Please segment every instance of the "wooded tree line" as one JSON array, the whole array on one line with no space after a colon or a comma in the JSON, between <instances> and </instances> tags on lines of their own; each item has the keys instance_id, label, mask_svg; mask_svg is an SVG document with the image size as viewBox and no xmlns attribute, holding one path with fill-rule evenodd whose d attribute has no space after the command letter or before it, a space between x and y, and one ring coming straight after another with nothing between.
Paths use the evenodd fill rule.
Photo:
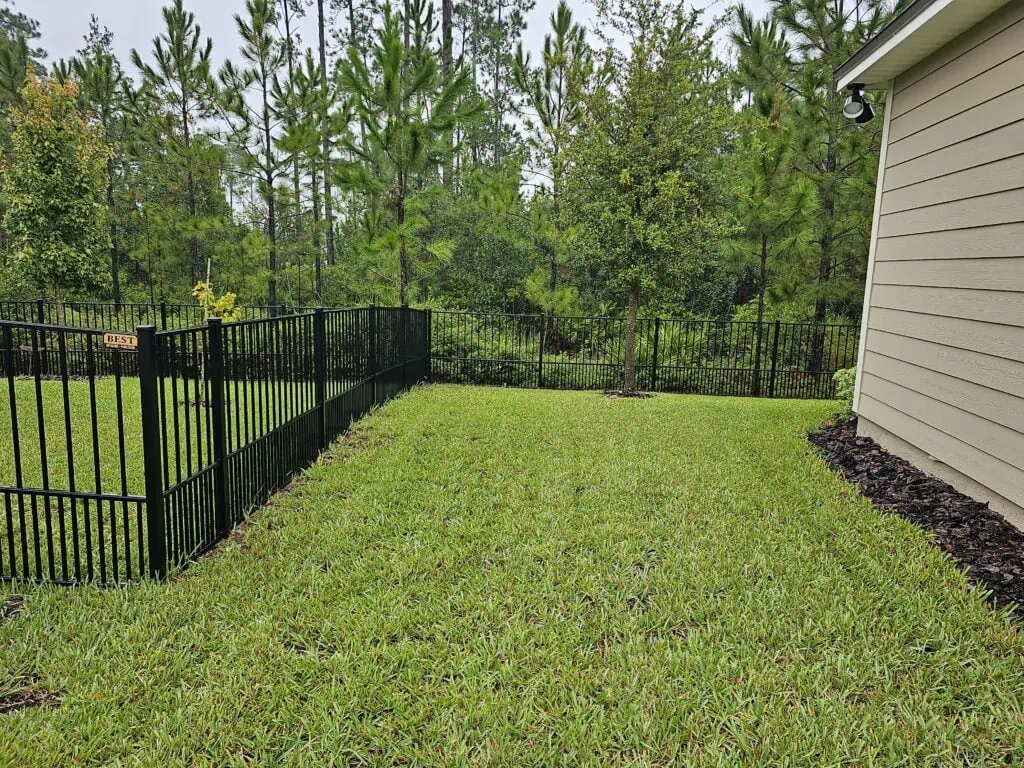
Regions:
<instances>
[{"instance_id":1,"label":"wooded tree line","mask_svg":"<svg viewBox=\"0 0 1024 768\"><path fill-rule=\"evenodd\" d=\"M908 0L771 0L768 18L756 19L740 5L716 19L673 0L594 0L596 23L584 30L564 1L551 11L542 49L530 50L522 41L534 0L405 0L399 6L372 0L245 0L235 19L241 46L215 68L213 52L236 44L209 39L184 0L163 9L163 31L151 41L135 41L129 62L118 61L110 32L95 18L74 56L49 62L38 44L39 24L8 6L0 10L0 159L3 177L1 299L40 295L119 300L183 300L209 272L215 289L234 291L243 303L347 305L370 301L497 311L799 320L854 319L859 315L882 121L857 126L841 117L842 97L832 86L832 71L885 24ZM295 30L307 14L317 20L318 38L305 42Z\"/></svg>"}]
</instances>

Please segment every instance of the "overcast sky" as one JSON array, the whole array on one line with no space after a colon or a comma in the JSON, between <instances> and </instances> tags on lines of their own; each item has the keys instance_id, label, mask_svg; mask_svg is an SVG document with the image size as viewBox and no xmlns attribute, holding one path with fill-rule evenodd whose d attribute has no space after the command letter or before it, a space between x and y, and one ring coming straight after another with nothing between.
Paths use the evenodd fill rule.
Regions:
<instances>
[{"instance_id":1,"label":"overcast sky","mask_svg":"<svg viewBox=\"0 0 1024 768\"><path fill-rule=\"evenodd\" d=\"M39 20L42 34L41 45L48 53L50 62L70 56L81 45L91 14L96 14L102 26L107 26L113 32L115 51L128 73L134 77L137 73L130 64L129 53L134 46L148 59L152 40L163 28L161 9L170 0L13 0L16 8ZM232 15L244 10L244 0L185 0L185 6L195 14L204 36L212 37L217 68L226 57L236 57L239 40ZM529 20L526 43L529 50L539 51L549 25L547 19L558 0L538 0ZM317 45L315 3L299 25L302 47ZM569 0L579 20L589 23L593 16L593 8L584 0ZM711 13L720 14L734 0L696 0L696 4L709 8ZM744 0L759 16L767 5L767 0Z\"/></svg>"}]
</instances>

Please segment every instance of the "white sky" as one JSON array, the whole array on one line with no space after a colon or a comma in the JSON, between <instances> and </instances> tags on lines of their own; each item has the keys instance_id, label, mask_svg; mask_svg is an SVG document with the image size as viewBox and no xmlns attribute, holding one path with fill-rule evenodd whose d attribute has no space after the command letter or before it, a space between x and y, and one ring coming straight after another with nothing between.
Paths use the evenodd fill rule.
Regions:
<instances>
[{"instance_id":1,"label":"white sky","mask_svg":"<svg viewBox=\"0 0 1024 768\"><path fill-rule=\"evenodd\" d=\"M50 62L69 57L81 45L83 35L87 32L90 15L96 13L102 26L108 26L113 33L115 51L129 75L137 75L128 57L132 47L138 48L144 59L149 59L152 38L163 30L161 7L169 4L169 0L13 0L17 9L39 20L42 37L40 44L48 53ZM244 11L244 0L185 0L185 7L194 13L204 36L212 36L214 44L215 71L226 57L236 57L239 40L232 15ZM558 0L538 0L530 18L525 40L528 50L539 51L542 46L544 34L549 29L548 18ZM315 2L309 0L311 6L299 26L302 48L317 46ZM569 0L579 21L589 23L593 16L593 8L584 0ZM733 0L694 0L696 4L708 8L711 14L721 14ZM758 16L764 13L769 0L743 0ZM326 0L325 9L332 4Z\"/></svg>"}]
</instances>

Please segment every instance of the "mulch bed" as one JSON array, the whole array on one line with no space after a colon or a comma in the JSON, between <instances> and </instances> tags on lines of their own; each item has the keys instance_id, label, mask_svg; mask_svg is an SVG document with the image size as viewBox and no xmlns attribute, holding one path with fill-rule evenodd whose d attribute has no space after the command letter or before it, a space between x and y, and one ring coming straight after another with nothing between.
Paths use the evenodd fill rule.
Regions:
<instances>
[{"instance_id":1,"label":"mulch bed","mask_svg":"<svg viewBox=\"0 0 1024 768\"><path fill-rule=\"evenodd\" d=\"M1024 619L1024 534L989 507L959 492L946 483L923 472L904 460L889 454L871 439L856 435L856 421L826 425L808 437L831 468L858 486L861 493L880 508L899 515L932 534L937 545L961 564L972 582L991 590L993 602L999 606L1014 605L1018 617Z\"/></svg>"}]
</instances>

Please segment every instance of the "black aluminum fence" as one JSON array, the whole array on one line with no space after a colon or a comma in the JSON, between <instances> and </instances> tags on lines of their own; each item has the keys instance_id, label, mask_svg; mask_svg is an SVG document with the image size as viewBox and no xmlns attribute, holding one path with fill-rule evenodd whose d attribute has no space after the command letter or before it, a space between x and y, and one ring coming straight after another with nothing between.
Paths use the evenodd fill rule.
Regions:
<instances>
[{"instance_id":1,"label":"black aluminum fence","mask_svg":"<svg viewBox=\"0 0 1024 768\"><path fill-rule=\"evenodd\" d=\"M70 301L60 304L42 299L17 301L0 301L0 319L34 323L114 331L131 332L140 325L152 324L159 330L193 327L205 323L204 307L196 303L176 303L164 301L149 303ZM240 319L259 319L313 311L316 307L253 305L237 306Z\"/></svg>"},{"instance_id":2,"label":"black aluminum fence","mask_svg":"<svg viewBox=\"0 0 1024 768\"><path fill-rule=\"evenodd\" d=\"M108 347L103 330L0 320L0 351L9 404L0 415L0 434L11 434L0 454L0 578L73 583L119 584L147 576L160 578L210 549L250 512L317 456L326 445L364 413L429 376L429 326L426 312L385 308L326 310L228 323L212 320L205 325L162 331L144 324L126 339L109 340L135 349Z\"/></svg>"},{"instance_id":3,"label":"black aluminum fence","mask_svg":"<svg viewBox=\"0 0 1024 768\"><path fill-rule=\"evenodd\" d=\"M637 387L647 391L783 398L828 399L835 397L834 372L856 364L860 331L858 326L689 320L639 319L637 330ZM614 389L622 387L625 357L626 320L621 318L549 317L541 315L505 315L436 311L432 313L431 339L432 381L455 383L561 389Z\"/></svg>"}]
</instances>

